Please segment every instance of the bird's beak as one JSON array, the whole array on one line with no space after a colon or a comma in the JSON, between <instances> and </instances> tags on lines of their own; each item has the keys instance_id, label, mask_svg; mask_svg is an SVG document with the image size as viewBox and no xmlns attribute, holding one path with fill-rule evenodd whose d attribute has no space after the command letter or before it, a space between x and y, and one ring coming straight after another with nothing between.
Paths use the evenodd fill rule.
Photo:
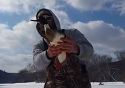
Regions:
<instances>
[{"instance_id":1,"label":"bird's beak","mask_svg":"<svg viewBox=\"0 0 125 88\"><path fill-rule=\"evenodd\" d=\"M40 22L37 20L31 20L29 21Z\"/></svg>"}]
</instances>

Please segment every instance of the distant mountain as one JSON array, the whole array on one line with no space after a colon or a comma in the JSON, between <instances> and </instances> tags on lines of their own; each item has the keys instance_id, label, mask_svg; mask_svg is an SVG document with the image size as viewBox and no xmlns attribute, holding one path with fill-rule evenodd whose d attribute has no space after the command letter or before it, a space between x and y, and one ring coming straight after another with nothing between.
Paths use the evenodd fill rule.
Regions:
<instances>
[{"instance_id":1,"label":"distant mountain","mask_svg":"<svg viewBox=\"0 0 125 88\"><path fill-rule=\"evenodd\" d=\"M18 73L8 73L4 71L0 70L0 83L12 83L16 82L18 75Z\"/></svg>"}]
</instances>

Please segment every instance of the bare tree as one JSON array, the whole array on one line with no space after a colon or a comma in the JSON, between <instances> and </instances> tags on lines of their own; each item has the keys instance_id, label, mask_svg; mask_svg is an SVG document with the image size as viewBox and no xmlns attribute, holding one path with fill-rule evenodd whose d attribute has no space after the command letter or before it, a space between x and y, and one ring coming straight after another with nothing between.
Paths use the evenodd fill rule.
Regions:
<instances>
[{"instance_id":1,"label":"bare tree","mask_svg":"<svg viewBox=\"0 0 125 88\"><path fill-rule=\"evenodd\" d=\"M115 51L114 54L116 55L117 59L122 60L120 59L125 59L125 50L120 50L122 51Z\"/></svg>"},{"instance_id":2,"label":"bare tree","mask_svg":"<svg viewBox=\"0 0 125 88\"><path fill-rule=\"evenodd\" d=\"M27 71L31 72L35 72L36 70L35 65L30 63L26 66Z\"/></svg>"}]
</instances>

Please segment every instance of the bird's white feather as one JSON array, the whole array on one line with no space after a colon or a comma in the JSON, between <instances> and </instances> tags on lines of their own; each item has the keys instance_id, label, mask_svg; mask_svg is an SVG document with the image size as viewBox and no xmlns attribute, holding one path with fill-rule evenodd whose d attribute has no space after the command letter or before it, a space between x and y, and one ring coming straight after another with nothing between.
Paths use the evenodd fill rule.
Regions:
<instances>
[{"instance_id":1,"label":"bird's white feather","mask_svg":"<svg viewBox=\"0 0 125 88\"><path fill-rule=\"evenodd\" d=\"M58 42L62 40L60 39L65 36L64 35L57 32L55 35L55 37L54 37L52 42L51 43L51 44L58 45ZM66 52L60 52L62 53L58 55L58 59L61 64L64 60L65 62L66 56Z\"/></svg>"}]
</instances>

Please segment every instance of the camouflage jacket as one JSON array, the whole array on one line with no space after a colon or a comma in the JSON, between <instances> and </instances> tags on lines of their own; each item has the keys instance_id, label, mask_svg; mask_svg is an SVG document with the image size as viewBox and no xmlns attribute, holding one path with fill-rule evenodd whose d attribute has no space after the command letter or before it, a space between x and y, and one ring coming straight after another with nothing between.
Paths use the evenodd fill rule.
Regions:
<instances>
[{"instance_id":1,"label":"camouflage jacket","mask_svg":"<svg viewBox=\"0 0 125 88\"><path fill-rule=\"evenodd\" d=\"M89 78L86 67L85 65L80 63L79 58L78 60L77 56L71 55L69 60L68 63L67 63L64 65L63 66L60 70L56 70L56 68L54 64L54 61L51 61L51 62L48 66L46 70L47 72L47 78L44 88L91 88L91 84L90 83Z\"/></svg>"}]
</instances>

